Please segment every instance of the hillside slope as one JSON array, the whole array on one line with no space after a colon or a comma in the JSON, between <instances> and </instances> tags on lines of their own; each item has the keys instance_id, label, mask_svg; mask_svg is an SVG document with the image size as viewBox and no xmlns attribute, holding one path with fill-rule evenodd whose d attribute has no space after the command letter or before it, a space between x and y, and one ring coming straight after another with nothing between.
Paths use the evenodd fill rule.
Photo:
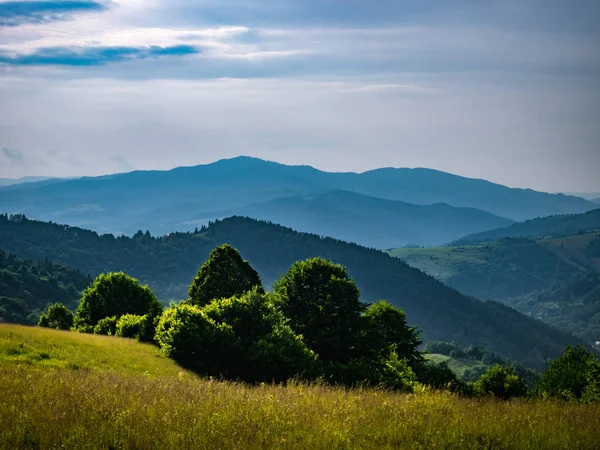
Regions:
<instances>
[{"instance_id":1,"label":"hillside slope","mask_svg":"<svg viewBox=\"0 0 600 450\"><path fill-rule=\"evenodd\" d=\"M48 260L37 262L17 258L0 250L0 322L4 321L25 324L37 324L41 313L49 304L60 302L73 310L77 306L81 292L90 284L91 279L80 272L55 264Z\"/></svg>"},{"instance_id":2,"label":"hillside slope","mask_svg":"<svg viewBox=\"0 0 600 450\"><path fill-rule=\"evenodd\" d=\"M412 249L398 249L390 251L391 255L400 258L412 266L422 270L461 292L482 299L492 299L501 300L526 294L535 290L547 288L555 282L573 279L583 274L584 269L565 260L543 245L532 240L507 238L500 241L477 246Z\"/></svg>"},{"instance_id":3,"label":"hillside slope","mask_svg":"<svg viewBox=\"0 0 600 450\"><path fill-rule=\"evenodd\" d=\"M513 224L507 227L469 235L455 241L449 244L453 246L472 245L484 242L488 242L508 237L525 237L532 238L555 237L562 237L600 230L600 209L595 209L582 214L576 214L542 217Z\"/></svg>"},{"instance_id":4,"label":"hillside slope","mask_svg":"<svg viewBox=\"0 0 600 450\"><path fill-rule=\"evenodd\" d=\"M153 233L164 234L175 230L186 231L193 229L189 221L216 219L224 209L230 214L244 214L239 208L271 200L293 196L316 195L339 190L350 191L368 196L423 205L443 203L456 207L476 208L503 217L519 220L545 215L583 212L594 208L594 204L579 197L542 193L530 190L512 189L482 180L471 179L429 169L380 169L363 173L332 173L320 171L308 166L288 166L254 158L241 157L205 165L177 168L167 171L139 171L102 177L58 180L0 188L0 212L23 213L38 219L57 221L105 232L131 234L140 229L150 229ZM443 230L443 222L437 227Z\"/></svg>"},{"instance_id":5,"label":"hillside slope","mask_svg":"<svg viewBox=\"0 0 600 450\"><path fill-rule=\"evenodd\" d=\"M566 343L577 341L570 336L497 303L485 303L463 295L395 258L381 252L335 240L297 232L280 226L243 218L232 218L217 222L195 234L177 233L161 238L153 238L148 234L116 238L76 228L29 220L21 216L13 217L0 216L0 246L29 258L38 259L47 257L94 274L110 270L122 270L149 284L161 299L185 298L188 286L197 270L215 246L228 243L239 249L242 254L258 271L265 284L269 285L282 275L294 261L316 256L327 258L344 265L360 287L362 300L370 302L383 298L405 309L411 323L420 325L427 339L455 341L463 345L478 344L519 361L528 366L540 367L545 357L554 357L560 353Z\"/></svg>"},{"instance_id":6,"label":"hillside slope","mask_svg":"<svg viewBox=\"0 0 600 450\"><path fill-rule=\"evenodd\" d=\"M506 448L570 448L575 441L580 448L593 448L596 441L600 409L594 405L514 399L510 402L482 399L476 401L445 392L421 390L411 395L377 389L353 389L293 383L282 385L264 384L257 386L199 378L183 370L153 347L127 339L0 324L0 447L8 449L53 448L193 449L246 449L419 448L463 448L467 446Z\"/></svg>"},{"instance_id":7,"label":"hillside slope","mask_svg":"<svg viewBox=\"0 0 600 450\"><path fill-rule=\"evenodd\" d=\"M489 230L500 224L507 225L513 221L476 209L452 207L446 204L420 205L397 201L386 200L346 191L334 191L321 194L280 198L261 203L218 213L217 217L226 217L238 215L269 221L301 231L332 237L370 247L382 249L403 246L408 244L427 245L438 245L458 237L462 231L468 229Z\"/></svg>"},{"instance_id":8,"label":"hillside slope","mask_svg":"<svg viewBox=\"0 0 600 450\"><path fill-rule=\"evenodd\" d=\"M600 342L600 275L594 274L589 274L574 281L554 285L550 288L533 292L522 297L509 300L507 304L531 316L535 317L561 329L568 331L590 343Z\"/></svg>"}]
</instances>

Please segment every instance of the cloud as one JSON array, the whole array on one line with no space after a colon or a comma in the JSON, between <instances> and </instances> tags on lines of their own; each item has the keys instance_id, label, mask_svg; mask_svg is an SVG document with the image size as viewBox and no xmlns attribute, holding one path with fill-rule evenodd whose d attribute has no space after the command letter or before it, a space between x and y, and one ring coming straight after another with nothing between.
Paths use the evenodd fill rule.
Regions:
<instances>
[{"instance_id":1,"label":"cloud","mask_svg":"<svg viewBox=\"0 0 600 450\"><path fill-rule=\"evenodd\" d=\"M155 46L147 47L104 47L70 48L60 47L44 48L30 54L23 54L12 56L0 53L0 63L15 65L53 65L76 66L92 66L138 59L152 58L166 56L182 56L200 53L196 47L189 45L176 45L178 46L164 47Z\"/></svg>"},{"instance_id":2,"label":"cloud","mask_svg":"<svg viewBox=\"0 0 600 450\"><path fill-rule=\"evenodd\" d=\"M105 4L90 0L75 0L67 1L12 1L0 2L0 26L17 26L28 23L44 23L59 20L63 20L71 18L73 13L84 12L96 12L106 10Z\"/></svg>"},{"instance_id":3,"label":"cloud","mask_svg":"<svg viewBox=\"0 0 600 450\"><path fill-rule=\"evenodd\" d=\"M21 150L15 149L3 148L3 152L4 156L8 159L11 164L21 164L23 163L25 158L23 153Z\"/></svg>"}]
</instances>

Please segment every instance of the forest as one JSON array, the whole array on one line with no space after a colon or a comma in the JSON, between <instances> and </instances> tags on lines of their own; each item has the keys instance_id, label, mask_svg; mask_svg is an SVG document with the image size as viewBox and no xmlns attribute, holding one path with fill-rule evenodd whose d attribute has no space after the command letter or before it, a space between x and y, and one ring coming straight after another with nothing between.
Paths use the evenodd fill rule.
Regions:
<instances>
[{"instance_id":1,"label":"forest","mask_svg":"<svg viewBox=\"0 0 600 450\"><path fill-rule=\"evenodd\" d=\"M78 228L31 220L21 215L0 215L0 248L33 260L48 259L58 263L64 263L94 277L104 272L121 271L133 276L149 287L163 303L186 299L189 281L214 248L228 242L240 252L258 272L265 287L269 287L286 272L295 261L316 257L322 257L345 266L360 290L362 300L370 304L382 299L405 310L411 325L420 326L425 340L455 341L464 346L479 345L529 367L543 368L548 358L556 358L567 344L583 343L575 337L495 302L482 302L463 295L404 263L382 252L327 238L296 232L288 228L245 218L231 218L213 223L192 233L177 233L155 238L148 233L140 232L131 237L104 235Z\"/></svg>"}]
</instances>

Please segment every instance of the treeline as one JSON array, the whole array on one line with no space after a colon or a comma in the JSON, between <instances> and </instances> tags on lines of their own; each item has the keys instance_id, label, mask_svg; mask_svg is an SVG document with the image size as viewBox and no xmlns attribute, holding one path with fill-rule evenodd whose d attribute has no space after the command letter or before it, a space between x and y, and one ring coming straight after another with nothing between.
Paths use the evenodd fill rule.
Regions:
<instances>
[{"instance_id":1,"label":"treeline","mask_svg":"<svg viewBox=\"0 0 600 450\"><path fill-rule=\"evenodd\" d=\"M21 259L12 254L8 254L0 250L0 321L32 325L38 322L41 313L47 306L56 302L63 302L70 308L75 308L78 303L81 293L92 281L90 277L83 274L77 270L70 270L47 259L37 262Z\"/></svg>"},{"instance_id":2,"label":"treeline","mask_svg":"<svg viewBox=\"0 0 600 450\"><path fill-rule=\"evenodd\" d=\"M233 247L224 245L213 250L189 286L189 298L164 310L149 288L123 273L102 274L84 292L74 317L64 305L54 305L40 318L40 325L64 329L71 324L74 330L127 337L153 342L178 362L202 375L251 382L285 382L290 379L303 380L320 379L324 382L352 386L377 386L411 392L418 383L441 389L450 389L463 395L493 396L502 399L533 395L522 376L512 367L493 366L473 384L462 384L445 363L429 363L418 348L421 342L419 329L408 326L404 311L384 301L369 304L361 302L358 288L343 267L321 258L314 258L294 263L274 285L272 292L266 292L256 271ZM600 401L600 363L593 354L581 347L568 347L564 355L550 364L536 385L535 394L579 401ZM473 357L480 350L474 347L467 350Z\"/></svg>"},{"instance_id":3,"label":"treeline","mask_svg":"<svg viewBox=\"0 0 600 450\"><path fill-rule=\"evenodd\" d=\"M298 232L276 225L245 218L235 217L216 222L193 233L175 233L161 237L153 237L148 233L140 232L131 237L102 235L78 228L31 220L21 215L0 215L0 246L21 256L32 259L48 258L96 276L104 272L123 271L146 283L161 301L186 299L189 283L201 262L205 261L213 248L228 243L240 250L260 275L265 287L271 287L295 261L316 257L321 257L343 265L355 280L365 302L374 302L383 297L406 312L412 325L418 324L426 340L453 340L464 346L475 343L531 367L543 368L546 360L558 356L566 344L575 344L579 342L576 338L496 303L480 301L467 297L385 253L336 240Z\"/></svg>"}]
</instances>

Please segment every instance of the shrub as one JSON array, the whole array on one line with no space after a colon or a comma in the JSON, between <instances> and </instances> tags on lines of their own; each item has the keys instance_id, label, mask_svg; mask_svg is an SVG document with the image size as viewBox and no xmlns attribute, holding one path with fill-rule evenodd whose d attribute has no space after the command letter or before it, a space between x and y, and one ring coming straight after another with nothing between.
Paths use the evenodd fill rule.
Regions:
<instances>
[{"instance_id":1,"label":"shrub","mask_svg":"<svg viewBox=\"0 0 600 450\"><path fill-rule=\"evenodd\" d=\"M600 396L596 397L595 392L600 392L600 364L594 354L583 347L579 345L575 347L567 346L565 352L558 358L550 363L549 367L543 372L537 387L539 393L543 396L550 396L557 397L568 400L600 400Z\"/></svg>"},{"instance_id":2,"label":"shrub","mask_svg":"<svg viewBox=\"0 0 600 450\"><path fill-rule=\"evenodd\" d=\"M474 390L477 395L484 396L492 396L506 400L513 397L522 397L528 395L528 390L527 385L521 376L516 373L513 367L503 367L499 365L494 365L487 370L474 385Z\"/></svg>"},{"instance_id":3,"label":"shrub","mask_svg":"<svg viewBox=\"0 0 600 450\"><path fill-rule=\"evenodd\" d=\"M112 336L116 334L117 319L116 315L111 317L106 317L102 319L94 326L93 330L94 334L108 335Z\"/></svg>"},{"instance_id":4,"label":"shrub","mask_svg":"<svg viewBox=\"0 0 600 450\"><path fill-rule=\"evenodd\" d=\"M226 360L237 354L236 339L230 326L217 324L211 319L197 306L183 303L179 305L175 305L164 311L158 323L156 331L156 340L165 353L182 365L201 374L217 376L226 376Z\"/></svg>"},{"instance_id":5,"label":"shrub","mask_svg":"<svg viewBox=\"0 0 600 450\"><path fill-rule=\"evenodd\" d=\"M116 335L122 337L131 338L135 338L139 339L141 330L142 321L145 320L145 316L130 314L125 314L118 319L116 326Z\"/></svg>"},{"instance_id":6,"label":"shrub","mask_svg":"<svg viewBox=\"0 0 600 450\"><path fill-rule=\"evenodd\" d=\"M121 272L113 272L108 274L101 274L96 279L83 293L75 318L75 328L84 330L94 326L102 319L106 317L114 317L118 318L125 314L143 315L151 312L155 318L162 311L162 307L150 289L146 286L141 286L137 280Z\"/></svg>"},{"instance_id":7,"label":"shrub","mask_svg":"<svg viewBox=\"0 0 600 450\"><path fill-rule=\"evenodd\" d=\"M63 330L69 330L73 325L73 314L63 303L56 303L50 306L49 306L46 312L40 316L39 326L53 328Z\"/></svg>"},{"instance_id":8,"label":"shrub","mask_svg":"<svg viewBox=\"0 0 600 450\"><path fill-rule=\"evenodd\" d=\"M428 361L419 365L415 371L419 382L436 389L448 389L452 391L462 391L464 387L464 383L460 382L454 372L453 372L445 361L435 363Z\"/></svg>"},{"instance_id":9,"label":"shrub","mask_svg":"<svg viewBox=\"0 0 600 450\"><path fill-rule=\"evenodd\" d=\"M227 298L242 295L256 287L262 292L262 285L258 274L247 261L243 259L237 250L227 244L214 249L211 253L208 260L202 265L191 284L189 288L189 303L199 306L204 306L214 299Z\"/></svg>"},{"instance_id":10,"label":"shrub","mask_svg":"<svg viewBox=\"0 0 600 450\"><path fill-rule=\"evenodd\" d=\"M315 371L315 354L306 347L301 337L295 334L287 324L285 318L274 306L269 296L256 288L242 296L216 300L201 308L194 305L184 304L166 310L160 320L157 329L156 338L160 346L171 356L182 364L206 375L218 375L229 378L250 381L283 381L291 377L312 376Z\"/></svg>"}]
</instances>

